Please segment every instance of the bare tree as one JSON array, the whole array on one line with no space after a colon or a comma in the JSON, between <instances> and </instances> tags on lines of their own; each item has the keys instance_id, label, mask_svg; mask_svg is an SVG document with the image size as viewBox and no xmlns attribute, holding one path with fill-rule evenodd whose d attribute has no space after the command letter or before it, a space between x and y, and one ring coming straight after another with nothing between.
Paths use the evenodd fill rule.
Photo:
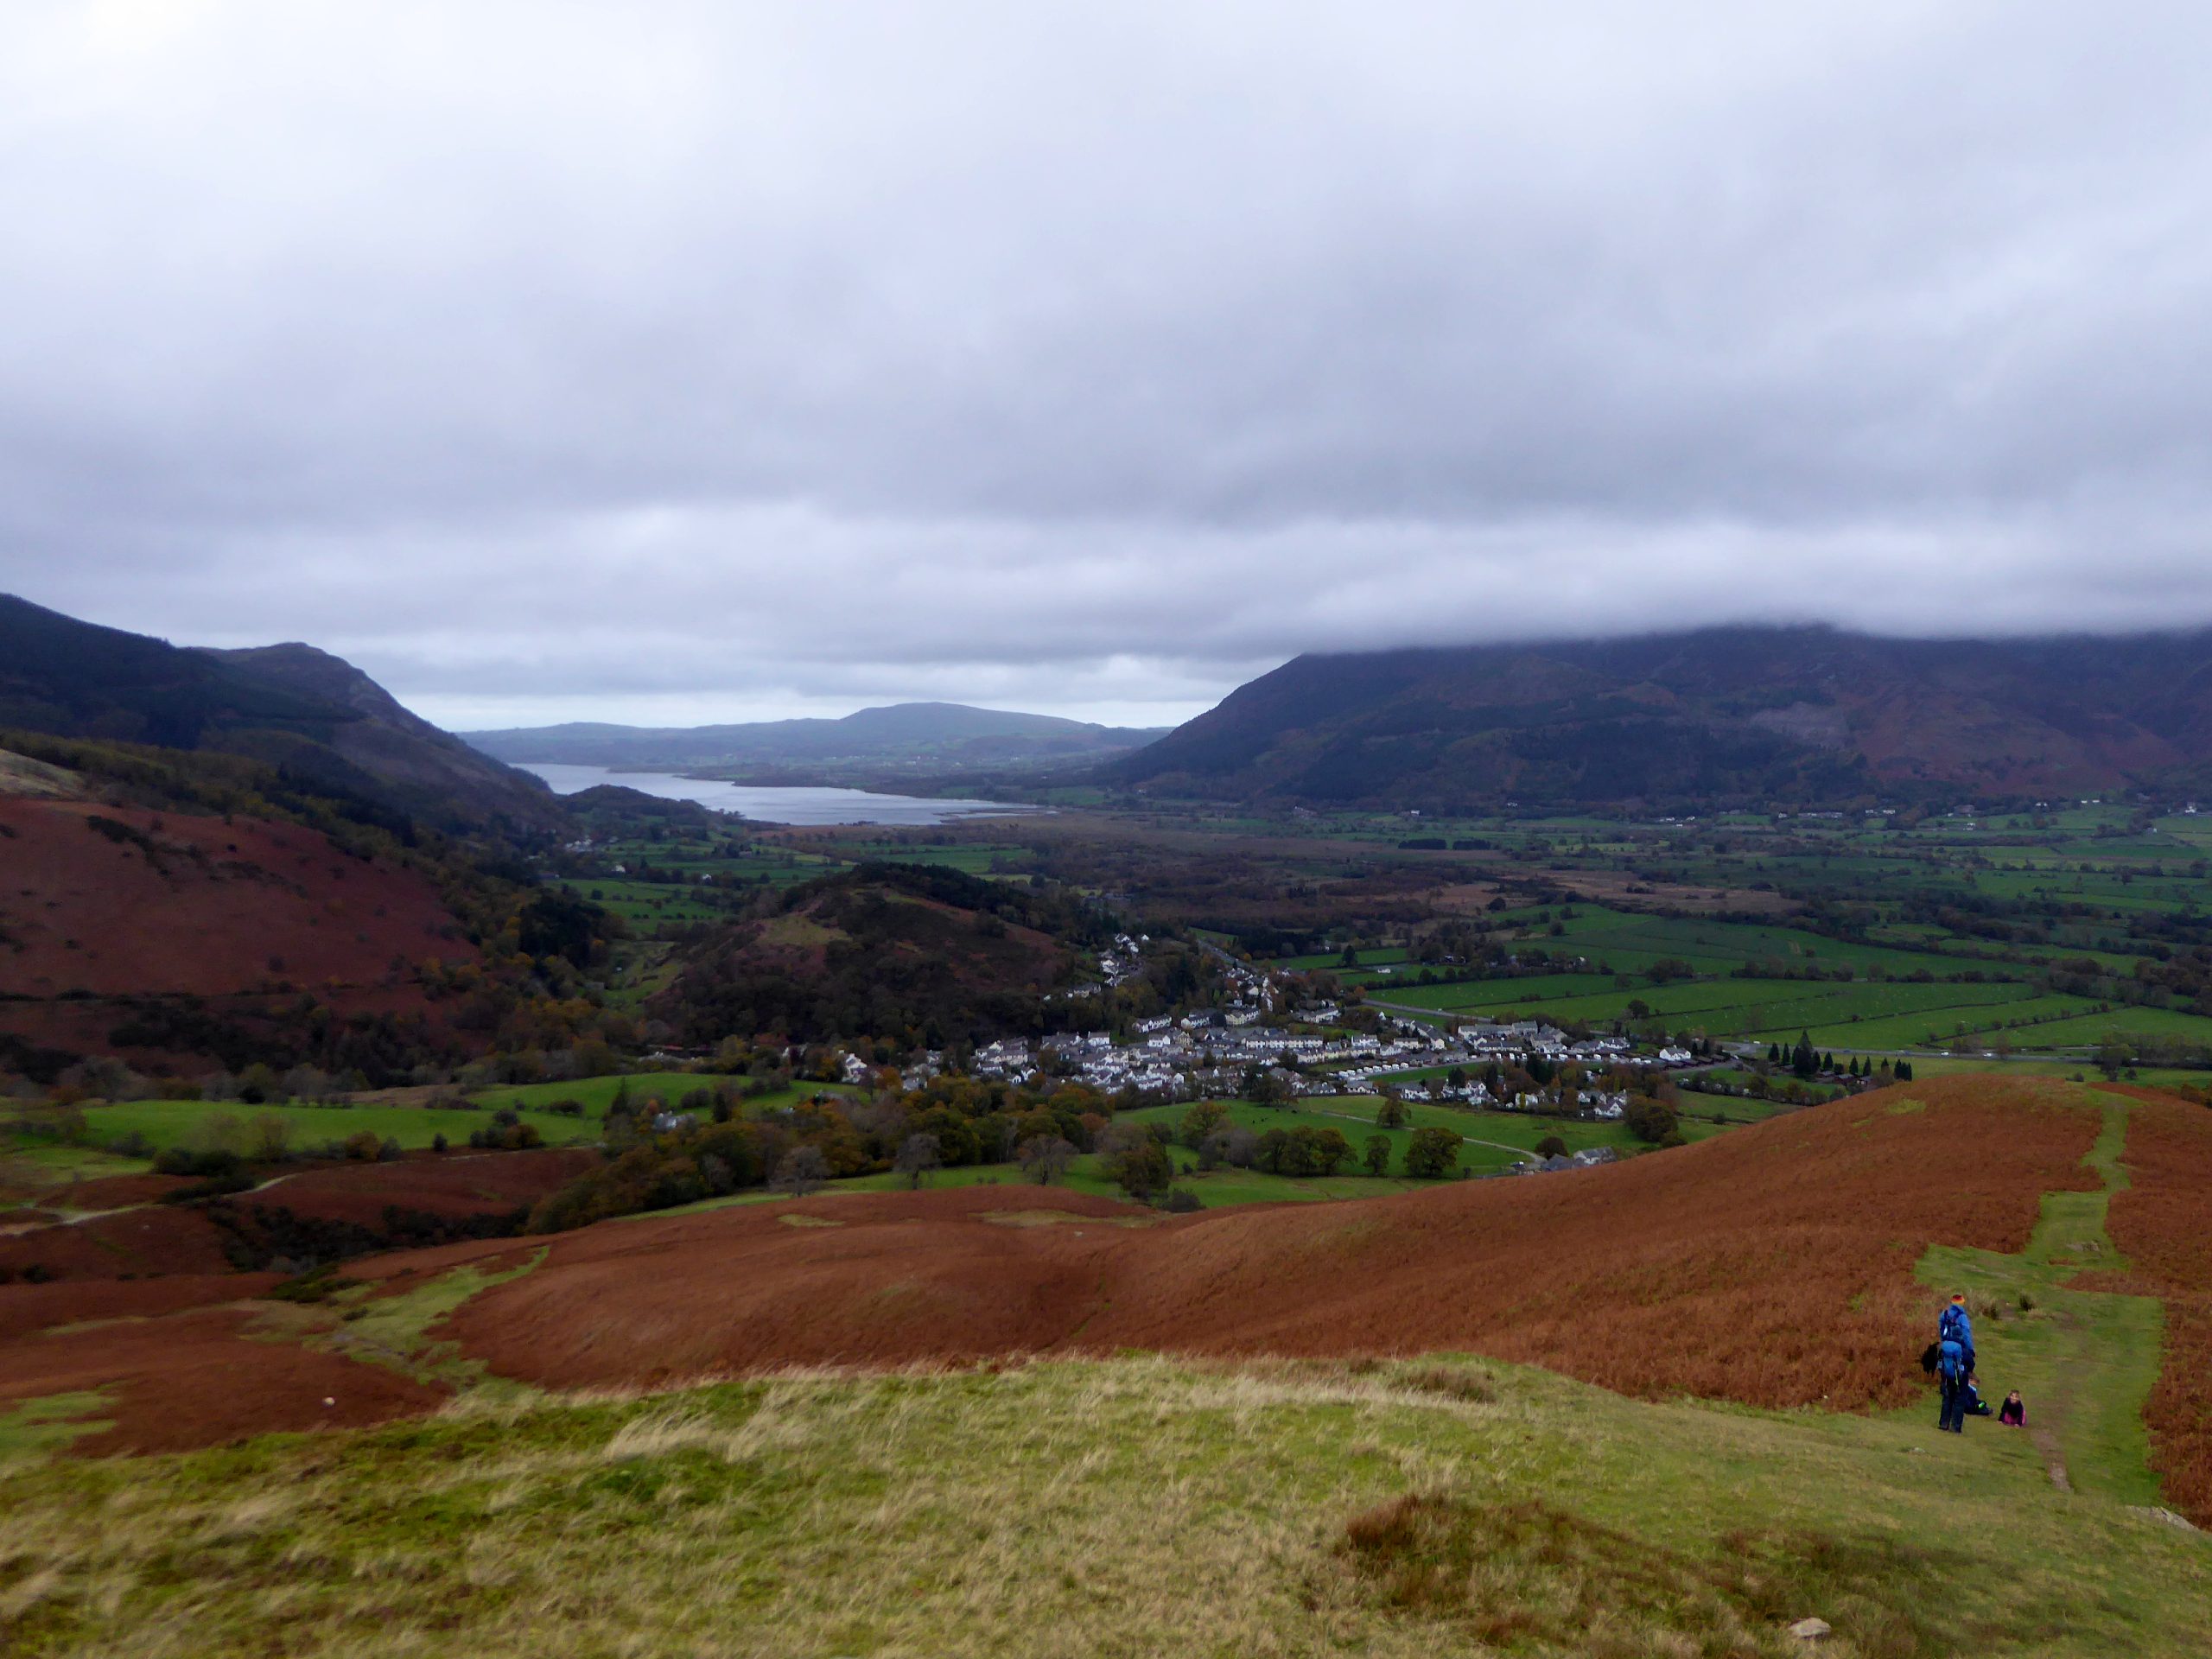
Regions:
<instances>
[{"instance_id":1,"label":"bare tree","mask_svg":"<svg viewBox=\"0 0 2212 1659\"><path fill-rule=\"evenodd\" d=\"M894 1169L908 1177L911 1188L918 1188L925 1173L940 1166L942 1160L938 1136L928 1133L915 1133L903 1140L894 1160Z\"/></svg>"},{"instance_id":2,"label":"bare tree","mask_svg":"<svg viewBox=\"0 0 2212 1659\"><path fill-rule=\"evenodd\" d=\"M786 1153L776 1167L774 1185L794 1197L804 1197L819 1188L829 1175L827 1163L820 1149L813 1145L801 1145Z\"/></svg>"},{"instance_id":3,"label":"bare tree","mask_svg":"<svg viewBox=\"0 0 2212 1659\"><path fill-rule=\"evenodd\" d=\"M1049 1185L1064 1174L1076 1155L1076 1149L1066 1139L1058 1136L1037 1135L1024 1142L1020 1149L1020 1161L1025 1176L1036 1184Z\"/></svg>"}]
</instances>

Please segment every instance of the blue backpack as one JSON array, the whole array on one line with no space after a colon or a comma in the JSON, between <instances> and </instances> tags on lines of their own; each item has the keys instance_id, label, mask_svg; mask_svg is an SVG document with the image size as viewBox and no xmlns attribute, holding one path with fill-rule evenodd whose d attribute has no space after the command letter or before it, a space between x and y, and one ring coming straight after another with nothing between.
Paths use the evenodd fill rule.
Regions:
<instances>
[{"instance_id":1,"label":"blue backpack","mask_svg":"<svg viewBox=\"0 0 2212 1659\"><path fill-rule=\"evenodd\" d=\"M1939 1374L1948 1381L1956 1381L1967 1369L1967 1350L1957 1339L1947 1337L1940 1343L1938 1365Z\"/></svg>"},{"instance_id":2,"label":"blue backpack","mask_svg":"<svg viewBox=\"0 0 2212 1659\"><path fill-rule=\"evenodd\" d=\"M1939 1320L1939 1341L1955 1342L1969 1353L1974 1346L1970 1319L1964 1307L1955 1303L1945 1306Z\"/></svg>"}]
</instances>

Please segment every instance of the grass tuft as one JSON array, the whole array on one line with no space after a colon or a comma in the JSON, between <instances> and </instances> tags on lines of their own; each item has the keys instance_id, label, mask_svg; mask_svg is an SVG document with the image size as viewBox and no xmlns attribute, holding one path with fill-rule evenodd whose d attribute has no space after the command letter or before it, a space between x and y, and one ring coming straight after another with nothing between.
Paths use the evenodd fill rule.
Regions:
<instances>
[{"instance_id":1,"label":"grass tuft","mask_svg":"<svg viewBox=\"0 0 2212 1659\"><path fill-rule=\"evenodd\" d=\"M1827 1620L1846 1651L1866 1659L1915 1659L1953 1650L1926 1612L1964 1560L1878 1536L1848 1541L1811 1531L1726 1534L1719 1557L1702 1561L1599 1524L1538 1497L1493 1503L1433 1492L1407 1494L1355 1516L1344 1524L1337 1553L1369 1603L1400 1615L1450 1622L1465 1638L1485 1646L1569 1651L1605 1657L1676 1652L1736 1659L1802 1651L1787 1626L1809 1616Z\"/></svg>"}]
</instances>

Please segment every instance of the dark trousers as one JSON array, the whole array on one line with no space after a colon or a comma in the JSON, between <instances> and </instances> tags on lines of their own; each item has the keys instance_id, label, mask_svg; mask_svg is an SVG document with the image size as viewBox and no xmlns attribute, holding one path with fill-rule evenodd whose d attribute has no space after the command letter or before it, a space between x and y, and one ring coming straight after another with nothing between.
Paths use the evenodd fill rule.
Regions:
<instances>
[{"instance_id":1,"label":"dark trousers","mask_svg":"<svg viewBox=\"0 0 2212 1659\"><path fill-rule=\"evenodd\" d=\"M1938 1429L1961 1433L1969 1396L1962 1377L1945 1378L1942 1381L1942 1403Z\"/></svg>"}]
</instances>

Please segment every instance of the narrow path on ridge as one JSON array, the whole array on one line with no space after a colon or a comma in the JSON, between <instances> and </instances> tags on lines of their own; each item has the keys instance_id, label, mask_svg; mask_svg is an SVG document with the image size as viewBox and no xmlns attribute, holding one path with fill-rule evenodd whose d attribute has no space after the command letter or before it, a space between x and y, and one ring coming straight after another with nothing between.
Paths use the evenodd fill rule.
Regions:
<instances>
[{"instance_id":1,"label":"narrow path on ridge","mask_svg":"<svg viewBox=\"0 0 2212 1659\"><path fill-rule=\"evenodd\" d=\"M2047 1193L2026 1249L2017 1256L1958 1248L1933 1250L1920 1269L1923 1282L1966 1291L1974 1308L1978 1372L1985 1399L1994 1408L2014 1388L2024 1397L2029 1444L2060 1492L2085 1491L2143 1506L2160 1503L2142 1413L2158 1368L2164 1314L2156 1299L2068 1286L2078 1273L2125 1268L2105 1226L2110 1196L2128 1184L2120 1160L2128 1122L2128 1102L2084 1090L2085 1097L2102 1108L2103 1125L2086 1161L2102 1179L2096 1190ZM1977 1432L2003 1433L1992 1418Z\"/></svg>"}]
</instances>

